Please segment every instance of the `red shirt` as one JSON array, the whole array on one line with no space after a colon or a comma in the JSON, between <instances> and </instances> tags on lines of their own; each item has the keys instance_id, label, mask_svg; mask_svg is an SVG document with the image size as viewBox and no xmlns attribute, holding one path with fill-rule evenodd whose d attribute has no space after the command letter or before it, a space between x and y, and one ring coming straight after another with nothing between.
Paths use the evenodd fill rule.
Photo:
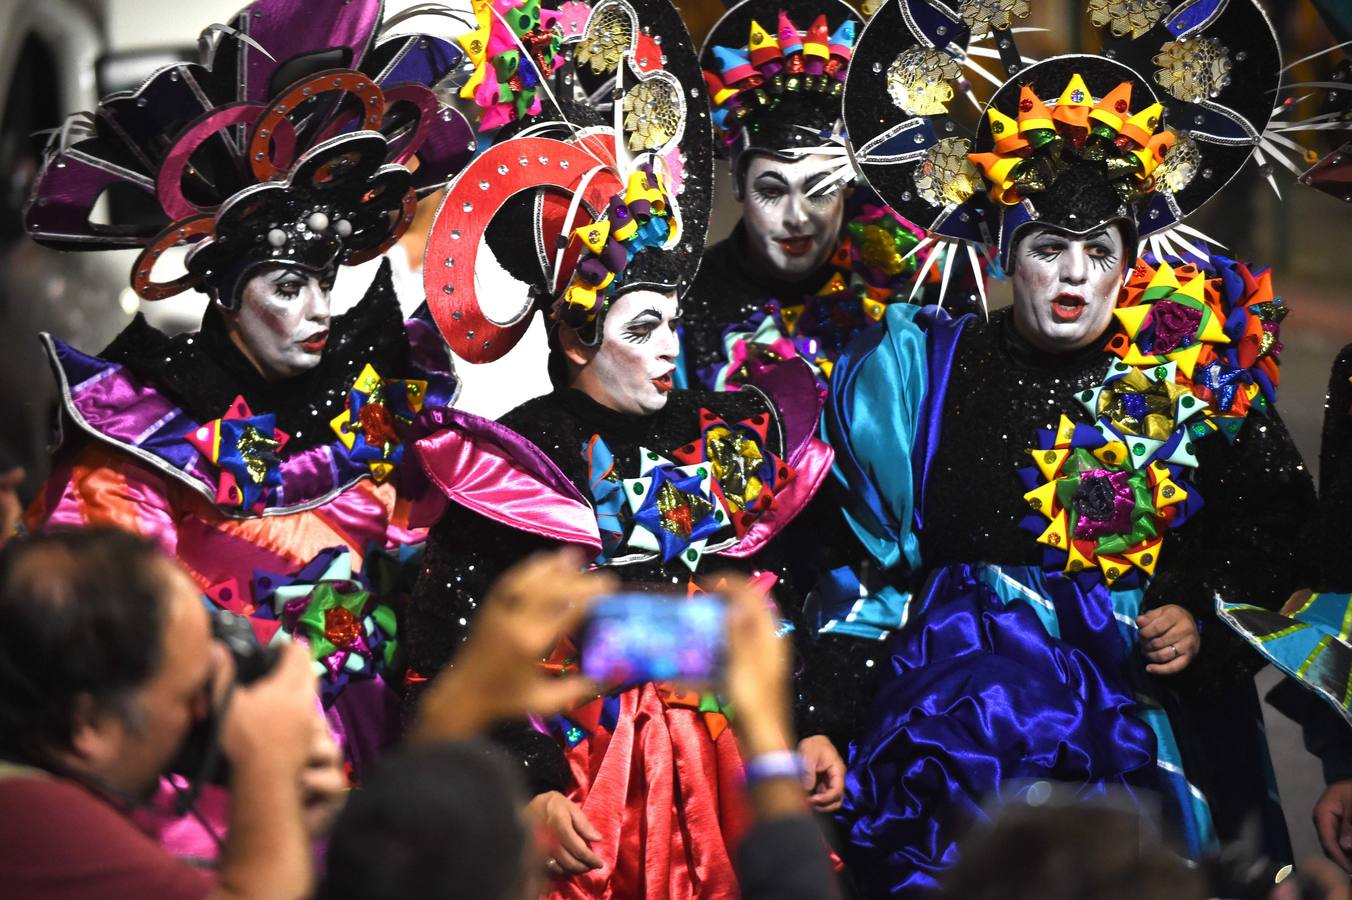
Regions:
<instances>
[{"instance_id":1,"label":"red shirt","mask_svg":"<svg viewBox=\"0 0 1352 900\"><path fill-rule=\"evenodd\" d=\"M77 783L32 769L0 765L0 894L37 900L92 900L139 897L161 900L194 900L205 897L214 888L215 876L171 857L115 807Z\"/></svg>"}]
</instances>

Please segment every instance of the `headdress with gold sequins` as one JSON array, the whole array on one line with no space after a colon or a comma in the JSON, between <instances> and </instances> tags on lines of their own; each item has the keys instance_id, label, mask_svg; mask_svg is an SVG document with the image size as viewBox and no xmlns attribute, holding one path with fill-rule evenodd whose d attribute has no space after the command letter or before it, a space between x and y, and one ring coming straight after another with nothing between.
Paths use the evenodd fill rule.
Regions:
<instances>
[{"instance_id":1,"label":"headdress with gold sequins","mask_svg":"<svg viewBox=\"0 0 1352 900\"><path fill-rule=\"evenodd\" d=\"M1182 221L1230 182L1251 158L1262 164L1293 126L1274 116L1283 65L1273 27L1256 0L1204 0L1183 4L1085 0L1079 12L1102 35L1101 51L1031 61L1019 53L1016 30L1038 2L941 3L936 0L895 0L883 3L859 36L844 93L844 115L853 164L877 193L898 212L930 232L931 240L964 242L973 258L981 247L998 248L1006 261L1019 229L1035 221L1083 235L1113 220L1124 224L1130 250L1139 238L1158 253L1190 248L1189 236L1201 237Z\"/></svg>"},{"instance_id":2,"label":"headdress with gold sequins","mask_svg":"<svg viewBox=\"0 0 1352 900\"><path fill-rule=\"evenodd\" d=\"M668 0L569 0L538 15L553 40L549 55L531 69L529 102L516 103L510 91L491 91L481 124L505 123L489 148L455 180L431 230L424 269L424 284L432 314L451 348L467 362L489 362L509 351L525 331L538 307L592 339L609 303L622 291L642 288L683 291L692 280L703 250L709 212L713 159L709 113L694 47L677 10ZM480 300L499 303L504 291L484 287L479 256L483 243L526 297L507 311L489 316ZM490 46L482 66L498 72L491 56L533 59L524 43L511 47L511 29L498 28L496 51ZM476 0L476 8L496 9L497 4Z\"/></svg>"}]
</instances>

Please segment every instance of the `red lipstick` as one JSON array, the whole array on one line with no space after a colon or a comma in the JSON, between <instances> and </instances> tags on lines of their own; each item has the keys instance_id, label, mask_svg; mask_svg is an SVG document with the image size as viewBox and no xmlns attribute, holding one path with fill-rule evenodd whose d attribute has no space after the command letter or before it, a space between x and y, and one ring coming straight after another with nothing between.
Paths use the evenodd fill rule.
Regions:
<instances>
[{"instance_id":1,"label":"red lipstick","mask_svg":"<svg viewBox=\"0 0 1352 900\"><path fill-rule=\"evenodd\" d=\"M793 257L801 257L810 253L815 243L815 238L810 235L781 239L777 241L786 255Z\"/></svg>"},{"instance_id":2,"label":"red lipstick","mask_svg":"<svg viewBox=\"0 0 1352 900\"><path fill-rule=\"evenodd\" d=\"M1051 306L1053 317L1059 322L1067 323L1076 321L1084 312L1087 307L1085 299L1080 295L1064 292L1053 298Z\"/></svg>"},{"instance_id":3,"label":"red lipstick","mask_svg":"<svg viewBox=\"0 0 1352 900\"><path fill-rule=\"evenodd\" d=\"M300 345L306 352L313 353L321 353L325 348L329 334L328 330L324 330L301 342Z\"/></svg>"}]
</instances>

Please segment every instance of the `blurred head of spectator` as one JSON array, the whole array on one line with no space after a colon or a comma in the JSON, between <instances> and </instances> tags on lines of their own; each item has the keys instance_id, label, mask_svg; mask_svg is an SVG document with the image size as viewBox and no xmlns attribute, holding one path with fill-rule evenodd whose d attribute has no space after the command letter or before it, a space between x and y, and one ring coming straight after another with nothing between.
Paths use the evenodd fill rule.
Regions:
<instances>
[{"instance_id":1,"label":"blurred head of spectator","mask_svg":"<svg viewBox=\"0 0 1352 900\"><path fill-rule=\"evenodd\" d=\"M524 789L514 771L485 743L471 741L410 747L388 756L360 791L355 792L340 815L329 844L327 873L318 895L319 900L475 897L484 900L515 900L539 896L543 885L542 868L524 818Z\"/></svg>"},{"instance_id":2,"label":"blurred head of spectator","mask_svg":"<svg viewBox=\"0 0 1352 900\"><path fill-rule=\"evenodd\" d=\"M1136 809L1088 800L1074 803L1046 805L1009 805L1000 811L993 826L974 832L961 847L959 864L948 873L941 896L945 900L1185 900L1201 900L1209 896L1204 876L1166 848Z\"/></svg>"},{"instance_id":3,"label":"blurred head of spectator","mask_svg":"<svg viewBox=\"0 0 1352 900\"><path fill-rule=\"evenodd\" d=\"M0 563L0 705L0 754L75 778L123 799L137 799L152 790L192 727L209 709L211 679L224 654L213 642L208 618L193 581L149 542L121 531L97 529L40 536L11 544Z\"/></svg>"}]
</instances>

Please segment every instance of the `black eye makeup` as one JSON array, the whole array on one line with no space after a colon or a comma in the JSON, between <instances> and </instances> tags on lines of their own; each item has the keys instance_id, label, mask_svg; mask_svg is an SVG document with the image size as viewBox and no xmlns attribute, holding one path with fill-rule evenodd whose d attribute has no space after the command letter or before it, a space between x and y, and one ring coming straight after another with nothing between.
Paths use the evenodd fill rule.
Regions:
<instances>
[{"instance_id":1,"label":"black eye makeup","mask_svg":"<svg viewBox=\"0 0 1352 900\"><path fill-rule=\"evenodd\" d=\"M274 279L274 292L279 295L291 298L298 296L307 280L294 273L288 273Z\"/></svg>"},{"instance_id":2,"label":"black eye makeup","mask_svg":"<svg viewBox=\"0 0 1352 900\"><path fill-rule=\"evenodd\" d=\"M1101 271L1106 271L1116 264L1117 258L1111 247L1105 244L1093 244L1086 247L1087 252L1092 263Z\"/></svg>"},{"instance_id":3,"label":"black eye makeup","mask_svg":"<svg viewBox=\"0 0 1352 900\"><path fill-rule=\"evenodd\" d=\"M1049 262L1054 260L1068 247L1065 241L1048 237L1033 240L1025 253L1030 257ZM1101 242L1094 242L1085 244L1085 251L1091 263L1099 270L1107 271L1117 263L1117 255L1109 244Z\"/></svg>"},{"instance_id":4,"label":"black eye makeup","mask_svg":"<svg viewBox=\"0 0 1352 900\"><path fill-rule=\"evenodd\" d=\"M625 324L621 337L632 344L641 344L647 342L662 323L662 317L660 312L654 309L648 309L638 314Z\"/></svg>"},{"instance_id":5,"label":"black eye makeup","mask_svg":"<svg viewBox=\"0 0 1352 900\"><path fill-rule=\"evenodd\" d=\"M808 194L809 201L821 205L827 205L834 202L839 192L839 185L833 185L827 189Z\"/></svg>"},{"instance_id":6,"label":"black eye makeup","mask_svg":"<svg viewBox=\"0 0 1352 900\"><path fill-rule=\"evenodd\" d=\"M1044 261L1052 261L1066 248L1062 241L1044 239L1032 243L1026 252L1028 256Z\"/></svg>"},{"instance_id":7,"label":"black eye makeup","mask_svg":"<svg viewBox=\"0 0 1352 900\"><path fill-rule=\"evenodd\" d=\"M779 201L784 195L784 191L778 186L756 186L751 193L751 199L760 206L769 206Z\"/></svg>"}]
</instances>

